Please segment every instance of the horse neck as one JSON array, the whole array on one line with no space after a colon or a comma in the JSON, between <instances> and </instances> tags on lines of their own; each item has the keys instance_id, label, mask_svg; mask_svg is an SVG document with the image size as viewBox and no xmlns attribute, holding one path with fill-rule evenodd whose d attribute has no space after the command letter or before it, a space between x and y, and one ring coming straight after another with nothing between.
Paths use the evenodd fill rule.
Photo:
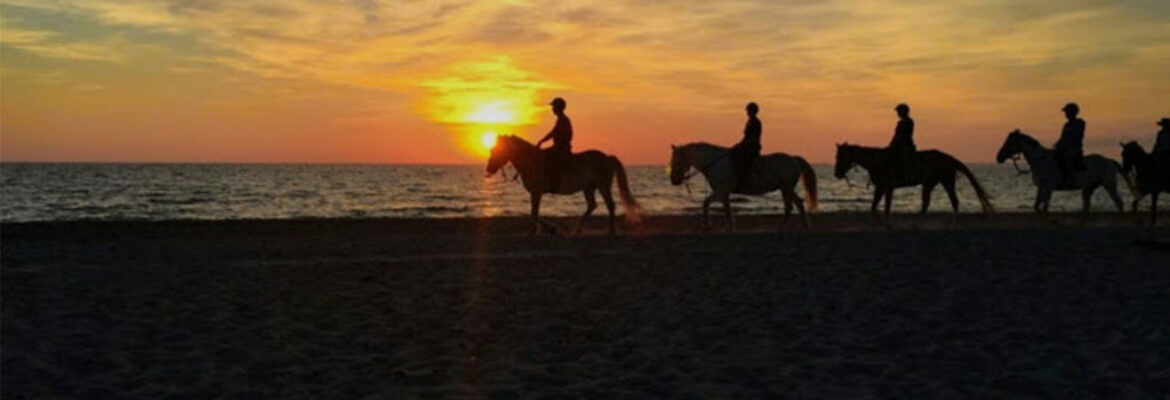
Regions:
<instances>
[{"instance_id":1,"label":"horse neck","mask_svg":"<svg viewBox=\"0 0 1170 400\"><path fill-rule=\"evenodd\" d=\"M1039 142L1027 135L1021 134L1020 139L1017 139L1019 148L1030 165L1037 159L1046 152L1051 151L1048 149L1043 147Z\"/></svg>"},{"instance_id":2,"label":"horse neck","mask_svg":"<svg viewBox=\"0 0 1170 400\"><path fill-rule=\"evenodd\" d=\"M512 140L513 155L510 160L520 175L525 176L536 172L539 167L535 161L536 157L540 151L537 147L521 140Z\"/></svg>"},{"instance_id":3,"label":"horse neck","mask_svg":"<svg viewBox=\"0 0 1170 400\"><path fill-rule=\"evenodd\" d=\"M856 156L854 162L867 170L870 170L879 165L879 160L878 160L885 150L883 149L869 148L860 146L856 146L854 153Z\"/></svg>"},{"instance_id":4,"label":"horse neck","mask_svg":"<svg viewBox=\"0 0 1170 400\"><path fill-rule=\"evenodd\" d=\"M684 151L684 156L691 165L698 169L702 169L710 167L719 157L722 157L726 149L722 149L716 146L702 143L698 143L686 146L686 151Z\"/></svg>"}]
</instances>

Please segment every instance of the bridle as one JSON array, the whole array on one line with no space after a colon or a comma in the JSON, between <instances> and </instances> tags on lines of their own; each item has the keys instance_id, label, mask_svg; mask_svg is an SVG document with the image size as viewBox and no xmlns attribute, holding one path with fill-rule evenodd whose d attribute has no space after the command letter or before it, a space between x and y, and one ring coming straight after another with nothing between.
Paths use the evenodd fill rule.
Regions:
<instances>
[{"instance_id":1,"label":"bridle","mask_svg":"<svg viewBox=\"0 0 1170 400\"><path fill-rule=\"evenodd\" d=\"M1030 174L1030 170L1026 170L1022 168L1018 165L1018 161L1021 157L1020 153L1016 153L1011 157L1012 165L1016 170L1019 176L1026 175Z\"/></svg>"},{"instance_id":2,"label":"bridle","mask_svg":"<svg viewBox=\"0 0 1170 400\"><path fill-rule=\"evenodd\" d=\"M707 174L708 172L716 163L724 158L729 157L730 152L727 152L714 158L702 166L694 166L692 171L688 171L681 179L681 181L684 185L687 191L689 197L692 193L690 183L690 179L699 174Z\"/></svg>"}]
</instances>

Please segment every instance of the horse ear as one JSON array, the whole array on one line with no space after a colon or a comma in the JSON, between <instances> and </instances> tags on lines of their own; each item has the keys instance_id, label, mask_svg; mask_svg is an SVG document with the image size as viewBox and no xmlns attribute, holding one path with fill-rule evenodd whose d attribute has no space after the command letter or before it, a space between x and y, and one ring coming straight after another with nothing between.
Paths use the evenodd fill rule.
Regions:
<instances>
[{"instance_id":1,"label":"horse ear","mask_svg":"<svg viewBox=\"0 0 1170 400\"><path fill-rule=\"evenodd\" d=\"M1125 143L1121 141L1118 142L1118 143L1121 147L1125 147Z\"/></svg>"},{"instance_id":2,"label":"horse ear","mask_svg":"<svg viewBox=\"0 0 1170 400\"><path fill-rule=\"evenodd\" d=\"M672 142L671 146L672 150L677 150L678 147L674 144Z\"/></svg>"}]
</instances>

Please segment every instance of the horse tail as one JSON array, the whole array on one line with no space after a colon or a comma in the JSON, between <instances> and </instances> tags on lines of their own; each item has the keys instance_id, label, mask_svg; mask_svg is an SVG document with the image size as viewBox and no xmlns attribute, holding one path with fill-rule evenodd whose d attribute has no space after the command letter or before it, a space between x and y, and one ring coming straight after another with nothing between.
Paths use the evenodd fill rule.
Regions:
<instances>
[{"instance_id":1,"label":"horse tail","mask_svg":"<svg viewBox=\"0 0 1170 400\"><path fill-rule=\"evenodd\" d=\"M1115 172L1121 175L1132 196L1136 198L1142 195L1141 191L1133 180L1130 174L1124 172L1123 166L1115 160L1110 159L1108 160L1112 166L1116 168Z\"/></svg>"},{"instance_id":2,"label":"horse tail","mask_svg":"<svg viewBox=\"0 0 1170 400\"><path fill-rule=\"evenodd\" d=\"M956 169L967 177L975 190L984 212L990 214L995 212L994 207L990 201L989 196L973 174L964 163L954 158L956 165Z\"/></svg>"},{"instance_id":3,"label":"horse tail","mask_svg":"<svg viewBox=\"0 0 1170 400\"><path fill-rule=\"evenodd\" d=\"M800 166L801 178L806 194L808 206L810 212L815 212L818 207L818 198L816 173L808 162L801 157L797 156L795 158Z\"/></svg>"},{"instance_id":4,"label":"horse tail","mask_svg":"<svg viewBox=\"0 0 1170 400\"><path fill-rule=\"evenodd\" d=\"M619 197L623 206L625 219L631 223L640 223L642 218L642 209L633 196L630 190L626 171L620 160L614 156L608 156L609 162L616 176L619 190Z\"/></svg>"}]
</instances>

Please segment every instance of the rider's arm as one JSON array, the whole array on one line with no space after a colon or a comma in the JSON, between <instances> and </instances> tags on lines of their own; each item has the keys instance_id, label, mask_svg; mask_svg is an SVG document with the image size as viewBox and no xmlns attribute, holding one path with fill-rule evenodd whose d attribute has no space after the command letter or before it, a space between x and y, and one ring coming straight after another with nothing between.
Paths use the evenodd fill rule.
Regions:
<instances>
[{"instance_id":1,"label":"rider's arm","mask_svg":"<svg viewBox=\"0 0 1170 400\"><path fill-rule=\"evenodd\" d=\"M545 142L553 138L555 131L556 133L556 129L555 126L553 130L552 130L541 139L537 142L536 146L539 147Z\"/></svg>"}]
</instances>

